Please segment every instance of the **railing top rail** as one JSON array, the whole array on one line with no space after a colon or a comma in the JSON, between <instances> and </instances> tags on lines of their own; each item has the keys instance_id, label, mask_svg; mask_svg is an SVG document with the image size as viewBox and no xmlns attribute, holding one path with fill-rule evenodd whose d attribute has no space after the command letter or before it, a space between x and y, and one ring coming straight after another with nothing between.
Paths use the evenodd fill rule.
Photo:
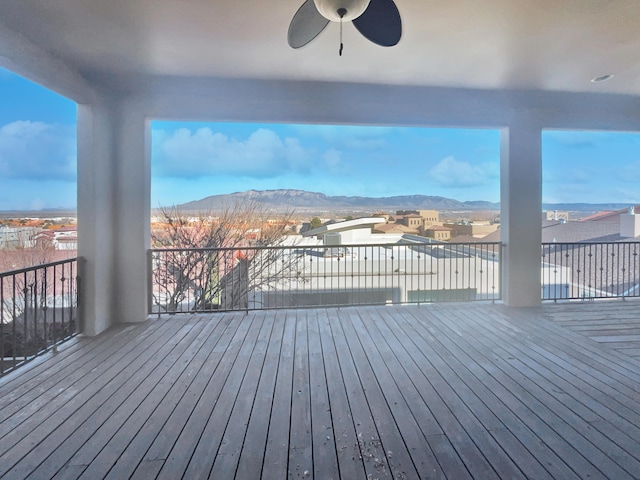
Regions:
<instances>
[{"instance_id":1,"label":"railing top rail","mask_svg":"<svg viewBox=\"0 0 640 480\"><path fill-rule=\"evenodd\" d=\"M0 272L0 278L8 277L18 275L45 268L48 268L73 262L80 261L83 257L74 257L72 258L66 259L53 262L45 263L24 268L10 271Z\"/></svg>"},{"instance_id":2,"label":"railing top rail","mask_svg":"<svg viewBox=\"0 0 640 480\"><path fill-rule=\"evenodd\" d=\"M324 244L312 245L303 244L268 246L247 246L191 248L187 247L155 248L148 249L151 252L186 252L228 251L233 252L239 250L264 250L271 249L275 250L298 249L302 250L323 248L327 249L336 248L354 248L377 247L383 247L387 248L396 247L451 247L462 246L467 247L500 246L502 242L466 242L454 243L450 242L442 243L429 243L404 242L400 243L368 243L329 245Z\"/></svg>"},{"instance_id":3,"label":"railing top rail","mask_svg":"<svg viewBox=\"0 0 640 480\"><path fill-rule=\"evenodd\" d=\"M565 245L636 245L640 244L640 238L639 240L617 241L586 241L564 242L542 242L541 244L542 246Z\"/></svg>"}]
</instances>

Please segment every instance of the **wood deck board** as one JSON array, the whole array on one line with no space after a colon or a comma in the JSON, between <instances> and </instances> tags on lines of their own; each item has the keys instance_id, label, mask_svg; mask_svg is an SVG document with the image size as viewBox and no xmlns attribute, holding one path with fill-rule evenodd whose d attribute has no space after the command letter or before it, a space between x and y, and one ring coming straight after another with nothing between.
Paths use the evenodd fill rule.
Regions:
<instances>
[{"instance_id":1,"label":"wood deck board","mask_svg":"<svg viewBox=\"0 0 640 480\"><path fill-rule=\"evenodd\" d=\"M213 408L210 413L204 429L184 474L184 478L207 478L213 466L222 441L237 402L252 359L255 358L254 353L265 342L259 342L260 336L268 335L273 317L269 316L271 322L264 320L264 312L257 312L253 320L253 328L249 329L238 354L223 385ZM240 442L240 437L234 440Z\"/></svg>"},{"instance_id":2,"label":"wood deck board","mask_svg":"<svg viewBox=\"0 0 640 480\"><path fill-rule=\"evenodd\" d=\"M535 433L539 440L553 447L551 456L543 450L538 456L540 462L549 467L555 466L552 462L554 455L581 477L588 475L591 478L606 478L606 472L595 470L582 452L593 452L594 446L580 438L580 427L587 431L591 425L587 422L582 422L576 430L572 425L574 413L552 394L554 387L546 383L545 377L540 375L532 368L535 364L528 361L522 352L514 352L510 347L511 342L506 338L501 342L499 332L475 319L476 328L473 332L478 343L487 347L491 353L487 358L492 365L489 371L495 381L485 377L485 381L495 392L500 393L500 400L508 403L528 429ZM570 478L569 473L553 473L556 478ZM516 422L509 422L509 428L518 427ZM521 441L529 437L523 435L518 435ZM558 396L565 396L564 392L557 390ZM621 478L625 478L625 472L620 472ZM480 360L478 356L474 354L473 358ZM600 453L596 449L595 456Z\"/></svg>"},{"instance_id":3,"label":"wood deck board","mask_svg":"<svg viewBox=\"0 0 640 480\"><path fill-rule=\"evenodd\" d=\"M537 420L531 410L527 410L525 405L491 375L496 371L489 364L491 354L496 346L492 344L483 344L479 339L472 347L478 355L473 355L469 345L463 341L453 328L448 328L451 322L445 319L437 325L440 332L438 339L457 359L455 367L459 374L476 392L481 393L486 408L490 408L498 415L503 426L496 428L489 428L488 431L511 457L520 459L519 465L526 476L537 478L574 478L575 476L556 453L541 443L539 437L531 430L530 426L535 427ZM476 339L481 338L479 331ZM482 346L490 347L484 350Z\"/></svg>"},{"instance_id":4,"label":"wood deck board","mask_svg":"<svg viewBox=\"0 0 640 480\"><path fill-rule=\"evenodd\" d=\"M262 468L262 479L283 479L287 477L289 452L289 440L291 420L291 403L295 346L296 316L293 312L278 312L277 315L285 315L285 324L272 406L270 412L265 412L269 417L269 426Z\"/></svg>"},{"instance_id":5,"label":"wood deck board","mask_svg":"<svg viewBox=\"0 0 640 480\"><path fill-rule=\"evenodd\" d=\"M200 441L207 423L210 418L242 347L245 343L245 339L253 324L254 316L250 316L241 322L228 344L224 346L224 352L214 370L205 377L205 385L202 390L196 392L196 403L189 409L182 411L184 425L181 430L176 436L174 443L170 445L162 466L157 475L158 478L176 479L182 477L194 454L196 448Z\"/></svg>"},{"instance_id":6,"label":"wood deck board","mask_svg":"<svg viewBox=\"0 0 640 480\"><path fill-rule=\"evenodd\" d=\"M197 336L202 333L203 322L199 322L196 326L190 330L177 347L157 352L153 357L157 366L136 371L135 364L128 367L132 373L129 379L130 384L126 390L121 390L111 398L116 409L106 417L99 418L102 423L96 422L100 427L81 447L71 460L70 465L89 465L80 478L104 478L120 457L132 439L142 429L157 406L169 400L166 396L172 385L177 381L186 365L179 359L186 351L190 355L194 354L192 348L196 346ZM103 411L105 404L98 406L98 411ZM187 343L189 348L185 349L182 343ZM104 445L97 455L98 447Z\"/></svg>"},{"instance_id":7,"label":"wood deck board","mask_svg":"<svg viewBox=\"0 0 640 480\"><path fill-rule=\"evenodd\" d=\"M426 326L407 315L408 310L404 310L396 317L402 320L398 323L399 327L420 349L434 370L438 372L434 379L438 391L445 392L446 399L455 415L459 418L466 431L490 464L494 472L485 474L502 478L525 478L524 474L506 453L495 439L486 433L491 430L498 430L504 427L497 415L484 405L479 393L475 392L460 375L454 357L441 346L434 327Z\"/></svg>"},{"instance_id":8,"label":"wood deck board","mask_svg":"<svg viewBox=\"0 0 640 480\"><path fill-rule=\"evenodd\" d=\"M114 356L113 360L102 363L105 369L100 372L91 365L80 367L85 374L78 382L74 382L70 388L65 388L62 394L56 395L56 391L52 392L53 398L41 394L35 402L24 409L30 414L27 420L14 425L11 431L2 435L2 446L12 446L8 449L0 448L0 476L6 472L5 468L13 466L24 457L28 455L52 434L56 434L67 420L80 425L105 398L109 398L113 392L114 382L119 386L125 383L129 379L127 368L133 364L134 368L143 366L159 350L173 348L181 338L180 332L187 333L193 326L183 324L173 326L166 330L161 330L161 336L150 335L145 342L136 344L141 352L136 352L134 348L127 349L123 356ZM29 452L25 452L24 446L29 446ZM153 368L153 363L148 363L149 368ZM19 418L14 415L10 419Z\"/></svg>"},{"instance_id":9,"label":"wood deck board","mask_svg":"<svg viewBox=\"0 0 640 480\"><path fill-rule=\"evenodd\" d=\"M260 478L264 462L265 447L268 435L270 416L267 412L271 412L273 406L274 394L282 346L285 323L285 315L277 315L274 321L271 338L257 389L256 395L245 438L240 455L236 472L236 478Z\"/></svg>"},{"instance_id":10,"label":"wood deck board","mask_svg":"<svg viewBox=\"0 0 640 480\"><path fill-rule=\"evenodd\" d=\"M332 411L324 359L322 343L317 311L312 311L308 317L308 345L311 406L313 458L313 473L315 478L322 479L338 479L340 474L332 416Z\"/></svg>"},{"instance_id":11,"label":"wood deck board","mask_svg":"<svg viewBox=\"0 0 640 480\"><path fill-rule=\"evenodd\" d=\"M384 399L401 435L404 445L400 445L401 451L407 449L416 471L421 478L446 478L421 428L420 424L411 410L401 391L406 390L411 394L413 387L405 377L401 378L400 386L387 366L387 362L391 360L392 353L384 343L378 341L380 337L376 335L372 336L368 329L374 328L375 321L370 310L366 311L359 311L357 315L351 315L352 322L349 335L359 339L362 349L368 360L373 374L377 380L378 386L384 385L380 392ZM392 464L393 456L388 453L394 451L391 444L385 450ZM421 410L431 417L430 412ZM442 432L438 429L437 434Z\"/></svg>"},{"instance_id":12,"label":"wood deck board","mask_svg":"<svg viewBox=\"0 0 640 480\"><path fill-rule=\"evenodd\" d=\"M213 460L210 476L214 478L223 478L233 473L235 475L241 452L244 447L247 433L247 428L257 394L257 390L267 356L268 347L272 337L275 318L272 314L261 319L262 325L244 377L219 446L217 454ZM197 463L202 463L199 459Z\"/></svg>"},{"instance_id":13,"label":"wood deck board","mask_svg":"<svg viewBox=\"0 0 640 480\"><path fill-rule=\"evenodd\" d=\"M15 420L26 421L31 413L38 412L42 406L50 403L61 390L56 386L62 384L69 388L80 390L96 376L91 377L91 371L101 365L106 361L118 360L132 350L145 348L145 341L151 341L161 335L165 329L179 327L168 323L158 325L149 337L144 335L145 327L125 327L121 333L125 338L127 331L134 331L140 336L131 342L124 342L110 341L103 344L105 348L101 348L100 344L96 345L95 341L81 342L85 345L80 355L76 356L67 355L65 350L58 366L58 355L46 354L49 360L56 359L36 364L33 369L25 368L25 381L21 382L21 371L16 371L2 381L7 382L5 388L7 392L0 400L0 404L4 404L1 413L3 420L0 424L0 434L4 435L8 431L13 429L18 425ZM73 340L74 347L79 345L80 340ZM18 418L12 414L18 411L22 412Z\"/></svg>"},{"instance_id":14,"label":"wood deck board","mask_svg":"<svg viewBox=\"0 0 640 480\"><path fill-rule=\"evenodd\" d=\"M463 479L471 477L464 463L449 439L445 431L452 437L456 437L463 431L445 404L440 398L414 362L410 362L403 365L402 360L409 356L402 355L403 347L395 338L392 332L388 330L382 321L378 321L370 328L377 328L373 338L382 339L377 341L385 344L389 353L385 360L392 375L406 402L408 408L425 438L442 472L446 477ZM429 460L430 452L426 448L423 454ZM376 317L380 319L379 311L375 311Z\"/></svg>"},{"instance_id":15,"label":"wood deck board","mask_svg":"<svg viewBox=\"0 0 640 480\"><path fill-rule=\"evenodd\" d=\"M347 390L337 358L337 354L334 339L331 331L329 317L326 310L318 310L317 319L324 364L330 408L331 420L339 471L342 478L361 478L366 477L363 459L359 448L358 435L354 419L351 411L347 394Z\"/></svg>"},{"instance_id":16,"label":"wood deck board","mask_svg":"<svg viewBox=\"0 0 640 480\"><path fill-rule=\"evenodd\" d=\"M378 457L375 450L369 452L365 450L365 455L369 455L365 462L372 461L377 468L388 468L393 478L409 478L418 476L417 465L413 463L418 459L412 457L409 447L417 447L414 442L419 441L417 432L410 430L406 431L406 439L401 435L397 420L398 415L394 416L374 370L374 365L379 364L375 343L368 340L363 344L362 337L357 334L353 324L358 318L356 310L351 309L348 316L340 319L340 323L353 360L379 435L381 455ZM408 417L406 409L403 409L401 416ZM421 469L423 473L430 468L425 465ZM369 441L368 437L363 439L365 444ZM391 384L388 384L391 396ZM363 325L362 330L367 330ZM412 426L416 423L410 422ZM372 443L376 440L372 438Z\"/></svg>"},{"instance_id":17,"label":"wood deck board","mask_svg":"<svg viewBox=\"0 0 640 480\"><path fill-rule=\"evenodd\" d=\"M78 338L60 349L0 380L0 478L261 478L342 479L377 478L640 478L640 363L635 339L637 302L544 305L537 309L515 309L485 304L432 305L397 307L359 307L162 317L142 324L120 326L95 338ZM625 338L619 342L597 341L612 336Z\"/></svg>"},{"instance_id":18,"label":"wood deck board","mask_svg":"<svg viewBox=\"0 0 640 480\"><path fill-rule=\"evenodd\" d=\"M126 383L118 388L116 384L110 384L115 393L107 400L95 398L101 404L97 406L89 402L85 409L90 416L81 415L78 410L70 421L66 421L42 443L28 455L41 464L34 470L32 476L46 478L53 476L65 463L65 457L71 452L80 450L93 451L89 444L102 444L110 442L120 445L127 445L119 435L116 441L112 438L118 434L121 427L126 424L130 430L133 422L127 421L131 415L136 415L136 421L141 425L150 424L144 416L150 404L162 401L163 406L168 403L157 390L162 389L162 384L174 385L180 372L178 368L183 364L173 361L183 355L191 358L192 350L199 347L198 337L206 325L198 321L171 351L160 352L155 353L165 356L163 362L157 363L153 361L148 362L134 375L130 375ZM26 458L20 464L26 473L30 471L28 463L24 465ZM83 465L90 463L88 459L77 462Z\"/></svg>"},{"instance_id":19,"label":"wood deck board","mask_svg":"<svg viewBox=\"0 0 640 480\"><path fill-rule=\"evenodd\" d=\"M607 314L602 314L603 309L601 305L595 308L593 302L583 302L555 305L556 309L546 305L544 316L570 330L587 336L595 342L606 344L610 348L633 357L637 357L631 350L640 348L640 317L637 313L639 302L635 298L624 302L616 301L607 302Z\"/></svg>"},{"instance_id":20,"label":"wood deck board","mask_svg":"<svg viewBox=\"0 0 640 480\"><path fill-rule=\"evenodd\" d=\"M190 417L218 368L225 368L221 363L226 354L233 355L233 340L238 333L241 323L245 323L239 316L229 318L225 317L224 331L221 337L202 351L206 356L202 365L189 385L185 390L183 395L175 409L170 414L159 432L146 452L143 460L150 465L157 465L157 460L165 461L170 454L176 442L186 425L185 416ZM133 450L131 456L140 455L139 451Z\"/></svg>"},{"instance_id":21,"label":"wood deck board","mask_svg":"<svg viewBox=\"0 0 640 480\"><path fill-rule=\"evenodd\" d=\"M311 399L309 369L309 355L307 315L297 317L296 325L291 402L291 423L289 435L289 446L288 473L295 478L304 478L310 476L313 471L313 456L311 408Z\"/></svg>"},{"instance_id":22,"label":"wood deck board","mask_svg":"<svg viewBox=\"0 0 640 480\"><path fill-rule=\"evenodd\" d=\"M347 397L357 436L357 443L354 454L362 458L366 475L374 478L391 479L392 475L389 469L381 437L374 419L374 414L369 404L354 360L341 325L341 315L342 311L333 311L329 318L329 323L335 346L339 367L346 387Z\"/></svg>"},{"instance_id":23,"label":"wood deck board","mask_svg":"<svg viewBox=\"0 0 640 480\"><path fill-rule=\"evenodd\" d=\"M488 363L482 367L491 375L485 381L518 418L523 425L519 427L517 422L509 422L509 429L518 432L518 439L525 444L545 465L551 472L555 470L560 472L553 475L559 478L571 478L571 473L562 470L568 468L580 476L602 477L602 473L598 472L580 453L572 444L571 437L573 433L563 421L539 395L535 386L522 372L518 364L514 364L512 356L505 352L505 358L498 357L488 358ZM491 343L487 343L482 336L478 334L477 341L491 346L495 353L501 352ZM530 438L531 433L534 437Z\"/></svg>"},{"instance_id":24,"label":"wood deck board","mask_svg":"<svg viewBox=\"0 0 640 480\"><path fill-rule=\"evenodd\" d=\"M483 453L483 445L477 437L474 441L474 433L482 430L477 421L451 389L450 386L440 374L422 349L432 338L412 338L409 333L401 328L404 320L398 323L395 317L401 315L401 310L392 315L386 315L387 331L390 337L394 338L402 347L407 354L400 357L404 367L412 377L421 380L420 387L429 404L434 406L434 413L445 434L452 444L466 467L473 475L479 478L497 478L497 474Z\"/></svg>"},{"instance_id":25,"label":"wood deck board","mask_svg":"<svg viewBox=\"0 0 640 480\"><path fill-rule=\"evenodd\" d=\"M117 440L125 445L118 459L111 468L106 478L122 479L131 477L139 462L146 467L153 466L158 468L162 464L155 459L141 461L141 452L148 452L150 446L160 438L168 435L172 444L175 440L173 431L170 425L170 419L175 418L174 413L183 400L189 389L202 370L204 362L210 358L211 347L216 346L223 337L231 323L229 319L224 318L217 322L207 322L204 327L198 334L197 338L176 362L179 376L171 383L163 400L158 403L134 437L129 439L122 436ZM154 477L154 474L147 473L146 478Z\"/></svg>"}]
</instances>

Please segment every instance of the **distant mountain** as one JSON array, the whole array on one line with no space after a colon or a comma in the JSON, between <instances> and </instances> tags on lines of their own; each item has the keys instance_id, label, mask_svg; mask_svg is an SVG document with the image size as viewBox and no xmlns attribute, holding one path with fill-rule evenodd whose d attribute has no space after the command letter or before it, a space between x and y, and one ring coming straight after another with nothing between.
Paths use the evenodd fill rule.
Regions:
<instances>
[{"instance_id":1,"label":"distant mountain","mask_svg":"<svg viewBox=\"0 0 640 480\"><path fill-rule=\"evenodd\" d=\"M372 212L376 210L390 211L406 209L431 209L442 211L499 210L501 205L497 202L479 201L460 201L440 196L416 195L410 195L383 197L347 196L330 196L322 193L291 189L280 189L278 190L252 190L230 194L216 195L178 205L182 210L191 211L201 211L218 210L236 203L249 200L263 204L266 208L276 211L294 210L299 211L349 211L366 210ZM595 211L618 210L632 206L632 204L616 203L599 203L595 204L583 203L545 203L542 210L581 211Z\"/></svg>"},{"instance_id":2,"label":"distant mountain","mask_svg":"<svg viewBox=\"0 0 640 480\"><path fill-rule=\"evenodd\" d=\"M439 196L414 195L383 197L344 196L329 196L321 193L287 189L288 190L266 190L262 191L254 190L229 194L210 196L200 200L188 202L177 206L182 209L189 211L200 211L217 210L242 201L250 200L263 204L269 209L278 210L294 209L299 210L319 209L326 210L355 209L379 210L412 209L459 210L499 210L499 203L476 201L464 202Z\"/></svg>"}]
</instances>

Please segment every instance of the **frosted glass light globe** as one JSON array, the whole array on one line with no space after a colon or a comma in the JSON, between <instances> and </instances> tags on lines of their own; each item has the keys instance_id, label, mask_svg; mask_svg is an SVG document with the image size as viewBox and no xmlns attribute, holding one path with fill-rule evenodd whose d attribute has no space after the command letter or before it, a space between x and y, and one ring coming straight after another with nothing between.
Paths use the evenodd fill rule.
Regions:
<instances>
[{"instance_id":1,"label":"frosted glass light globe","mask_svg":"<svg viewBox=\"0 0 640 480\"><path fill-rule=\"evenodd\" d=\"M370 0L314 0L314 4L321 15L332 21L338 22L342 19L338 13L339 9L344 8L347 12L342 18L343 21L350 21L362 15L369 5Z\"/></svg>"}]
</instances>

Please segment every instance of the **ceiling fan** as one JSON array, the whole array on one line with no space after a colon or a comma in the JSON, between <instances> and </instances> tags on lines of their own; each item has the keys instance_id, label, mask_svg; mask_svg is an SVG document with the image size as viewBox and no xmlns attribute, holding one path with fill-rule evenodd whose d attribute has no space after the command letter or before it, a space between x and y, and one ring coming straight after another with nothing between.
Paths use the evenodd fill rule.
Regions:
<instances>
[{"instance_id":1,"label":"ceiling fan","mask_svg":"<svg viewBox=\"0 0 640 480\"><path fill-rule=\"evenodd\" d=\"M292 48L297 49L309 43L323 31L330 21L340 22L340 55L342 55L343 46L342 41L342 22L351 21L359 32L366 38L376 44L383 46L394 46L399 42L402 32L402 24L399 12L393 0L306 0L298 10L291 21L288 32L288 43Z\"/></svg>"}]
</instances>

